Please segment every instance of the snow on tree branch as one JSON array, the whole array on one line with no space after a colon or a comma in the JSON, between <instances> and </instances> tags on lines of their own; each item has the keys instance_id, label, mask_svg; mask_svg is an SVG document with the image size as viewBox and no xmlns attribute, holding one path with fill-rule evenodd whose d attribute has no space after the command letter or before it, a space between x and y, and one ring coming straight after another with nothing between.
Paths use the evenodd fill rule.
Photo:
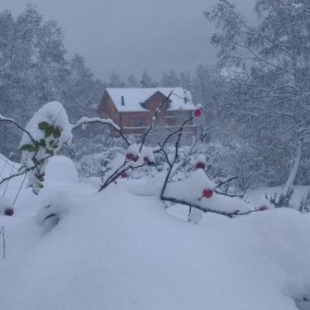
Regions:
<instances>
[{"instance_id":1,"label":"snow on tree branch","mask_svg":"<svg viewBox=\"0 0 310 310\"><path fill-rule=\"evenodd\" d=\"M155 160L154 154L151 147L142 146L141 150L141 144L131 144L128 148L126 152L124 160L122 164L112 169L110 173L104 178L103 183L100 187L99 191L101 191L117 180L120 176L125 175L127 171L135 169L140 168L146 165L150 165L150 166L154 164Z\"/></svg>"},{"instance_id":2,"label":"snow on tree branch","mask_svg":"<svg viewBox=\"0 0 310 310\"><path fill-rule=\"evenodd\" d=\"M120 128L113 120L109 119L104 119L97 117L90 118L88 117L83 117L78 121L77 120L76 124L72 125L72 129L76 129L80 127L82 127L88 124L91 124L98 123L111 126L114 130L118 132L119 136L120 135L127 145L128 147L130 144L127 138L125 137Z\"/></svg>"},{"instance_id":3,"label":"snow on tree branch","mask_svg":"<svg viewBox=\"0 0 310 310\"><path fill-rule=\"evenodd\" d=\"M160 197L161 200L171 202L175 204L181 204L189 206L190 210L190 214L192 208L205 213L210 212L231 217L238 215L248 214L255 211L251 206L240 199L235 198L230 195L223 195L216 190L221 184L218 186L208 178L205 172L206 163L205 162L205 156L201 155L197 157L197 162L195 166L195 169L188 178L176 182L172 182L172 178L176 171L185 164L187 159L191 154L197 142L195 142L188 153L184 158L180 158L179 150L185 124L193 118L188 118L174 134L178 133L178 137L175 143L174 157L170 159L163 146L159 150L163 151L169 167L161 190ZM168 140L164 140L165 144Z\"/></svg>"}]
</instances>

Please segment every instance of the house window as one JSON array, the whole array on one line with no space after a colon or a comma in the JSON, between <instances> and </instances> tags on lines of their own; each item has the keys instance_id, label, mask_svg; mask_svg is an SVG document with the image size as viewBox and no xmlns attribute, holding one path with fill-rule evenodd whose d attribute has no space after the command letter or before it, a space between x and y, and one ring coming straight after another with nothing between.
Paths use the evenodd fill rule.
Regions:
<instances>
[{"instance_id":1,"label":"house window","mask_svg":"<svg viewBox=\"0 0 310 310\"><path fill-rule=\"evenodd\" d=\"M134 126L137 127L143 127L144 125L144 119L142 118L135 118L134 122Z\"/></svg>"}]
</instances>

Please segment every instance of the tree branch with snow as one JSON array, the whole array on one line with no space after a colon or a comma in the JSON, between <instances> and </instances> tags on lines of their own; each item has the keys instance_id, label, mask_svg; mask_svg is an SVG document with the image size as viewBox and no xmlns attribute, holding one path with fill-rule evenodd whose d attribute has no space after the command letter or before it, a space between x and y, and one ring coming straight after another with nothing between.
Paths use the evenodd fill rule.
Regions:
<instances>
[{"instance_id":1,"label":"tree branch with snow","mask_svg":"<svg viewBox=\"0 0 310 310\"><path fill-rule=\"evenodd\" d=\"M93 124L97 123L110 126L111 127L116 131L125 142L128 147L131 144L123 133L120 128L113 120L109 119L104 119L97 117L90 118L88 117L83 117L78 121L77 120L76 124L72 125L72 130L82 127L88 124Z\"/></svg>"},{"instance_id":2,"label":"tree branch with snow","mask_svg":"<svg viewBox=\"0 0 310 310\"><path fill-rule=\"evenodd\" d=\"M205 172L206 165L205 160L205 156L199 155L196 162L195 169L187 179L179 181L172 182L172 178L178 169L186 163L186 159L190 156L197 142L195 142L188 153L184 158L180 158L179 150L185 124L193 118L190 118L184 122L180 128L174 133L178 133L178 137L175 143L174 157L171 160L162 146L161 150L164 152L166 160L168 164L168 168L160 194L160 200L188 206L190 210L195 209L205 213L209 212L229 217L233 217L237 215L243 215L248 214L254 211L251 206L244 202L243 200L235 198L238 195L224 195L215 189L225 183L223 182L217 186L208 177ZM231 178L225 182L228 182L236 178ZM227 208L230 203L231 207Z\"/></svg>"}]
</instances>

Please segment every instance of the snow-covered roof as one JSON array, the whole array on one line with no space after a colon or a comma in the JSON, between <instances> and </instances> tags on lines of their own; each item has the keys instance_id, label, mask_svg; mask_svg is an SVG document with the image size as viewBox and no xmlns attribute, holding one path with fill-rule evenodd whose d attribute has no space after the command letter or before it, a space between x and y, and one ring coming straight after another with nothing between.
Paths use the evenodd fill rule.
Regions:
<instances>
[{"instance_id":1,"label":"snow-covered roof","mask_svg":"<svg viewBox=\"0 0 310 310\"><path fill-rule=\"evenodd\" d=\"M195 107L192 101L190 92L180 87L175 88L107 88L106 90L115 104L119 112L129 112L146 111L146 109L140 104L143 103L153 95L157 92L161 92L164 96L168 97L171 91L172 93L169 99L171 100L169 105L168 110L172 111L177 110L195 110ZM122 96L124 99L124 105L122 105Z\"/></svg>"}]
</instances>

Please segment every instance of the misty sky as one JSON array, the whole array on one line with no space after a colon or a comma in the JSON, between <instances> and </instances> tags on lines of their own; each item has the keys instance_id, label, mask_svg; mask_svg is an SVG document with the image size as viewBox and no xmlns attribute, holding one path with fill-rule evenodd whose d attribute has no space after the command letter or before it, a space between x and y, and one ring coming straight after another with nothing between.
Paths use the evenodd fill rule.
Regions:
<instances>
[{"instance_id":1,"label":"misty sky","mask_svg":"<svg viewBox=\"0 0 310 310\"><path fill-rule=\"evenodd\" d=\"M132 71L139 79L144 69L148 71L152 76L158 78L162 72L172 69L179 71L184 70L193 71L200 64L214 64L216 52L209 44L210 35L214 30L207 20L203 17L203 12L211 8L215 0L100 0L32 0L31 2L37 5L38 11L43 14L46 19L53 19L57 21L65 34L65 44L70 54L78 53L84 56L87 64L99 78L106 79L112 71L121 73L125 80ZM24 8L27 0L0 0L0 10L8 9L18 15ZM246 13L251 12L254 0L235 0L236 5Z\"/></svg>"}]
</instances>

